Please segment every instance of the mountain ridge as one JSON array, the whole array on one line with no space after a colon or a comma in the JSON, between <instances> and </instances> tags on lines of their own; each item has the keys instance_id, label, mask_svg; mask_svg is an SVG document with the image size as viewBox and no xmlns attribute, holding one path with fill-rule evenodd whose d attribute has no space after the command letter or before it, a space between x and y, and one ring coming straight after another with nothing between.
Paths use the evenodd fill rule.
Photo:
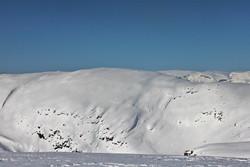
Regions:
<instances>
[{"instance_id":1,"label":"mountain ridge","mask_svg":"<svg viewBox=\"0 0 250 167\"><path fill-rule=\"evenodd\" d=\"M126 69L112 69L103 68L97 69L82 70L73 72L55 72L13 75L5 74L0 74L0 102L1 106L0 115L0 151L20 151L24 152L51 151L90 152L137 153L182 154L187 149L196 149L208 144L217 143L233 143L250 141L249 125L250 119L249 113L250 89L250 72L227 73L168 71L160 72L142 71ZM197 154L205 154L206 150L197 149ZM214 152L210 150L209 155Z\"/></svg>"}]
</instances>

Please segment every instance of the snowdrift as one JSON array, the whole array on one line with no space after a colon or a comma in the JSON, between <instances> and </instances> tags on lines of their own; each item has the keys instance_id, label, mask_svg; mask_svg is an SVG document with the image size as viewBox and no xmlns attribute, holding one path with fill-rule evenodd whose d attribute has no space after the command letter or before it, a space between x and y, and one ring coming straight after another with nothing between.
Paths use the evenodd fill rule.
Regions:
<instances>
[{"instance_id":1,"label":"snowdrift","mask_svg":"<svg viewBox=\"0 0 250 167\"><path fill-rule=\"evenodd\" d=\"M244 149L236 149L249 144L250 140L250 72L236 72L232 73L212 72L170 71L153 72L124 69L91 69L72 72L52 72L14 75L8 74L0 74L0 151L29 152L62 151L76 152L129 153L181 154L188 149L194 149L197 154L203 153L207 155L213 155L216 151L216 143L235 143L234 147L237 151L231 149L232 155L222 153L219 155L232 156L242 155L238 152L248 152ZM223 150L231 147L231 145L223 144ZM212 150L207 152L205 148L210 148L213 142Z\"/></svg>"},{"instance_id":2,"label":"snowdrift","mask_svg":"<svg viewBox=\"0 0 250 167\"><path fill-rule=\"evenodd\" d=\"M236 142L232 143L216 143L205 145L200 147L195 150L194 154L199 155L205 156L210 155L216 156L233 157L249 158L250 152L250 142Z\"/></svg>"}]
</instances>

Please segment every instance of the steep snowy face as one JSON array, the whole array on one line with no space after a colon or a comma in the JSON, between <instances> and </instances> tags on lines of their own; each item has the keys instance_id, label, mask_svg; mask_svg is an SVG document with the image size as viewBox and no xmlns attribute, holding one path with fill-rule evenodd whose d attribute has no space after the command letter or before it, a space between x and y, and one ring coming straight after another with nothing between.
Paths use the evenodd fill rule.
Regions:
<instances>
[{"instance_id":1,"label":"steep snowy face","mask_svg":"<svg viewBox=\"0 0 250 167\"><path fill-rule=\"evenodd\" d=\"M0 74L0 149L12 151L68 151L140 153L153 153L182 154L186 149L195 148L206 144L215 143L250 141L250 117L249 113L250 103L250 85L241 83L217 82L216 78L213 83L191 82L183 77L178 76L176 72L150 72L120 69L94 69L66 73L60 72L14 75ZM220 75L215 74L210 77Z\"/></svg>"}]
</instances>

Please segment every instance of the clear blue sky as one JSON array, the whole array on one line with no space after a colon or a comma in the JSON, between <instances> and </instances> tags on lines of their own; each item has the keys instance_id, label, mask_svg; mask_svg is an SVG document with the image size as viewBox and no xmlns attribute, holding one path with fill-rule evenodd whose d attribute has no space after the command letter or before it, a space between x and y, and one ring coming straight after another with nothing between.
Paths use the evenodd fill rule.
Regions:
<instances>
[{"instance_id":1,"label":"clear blue sky","mask_svg":"<svg viewBox=\"0 0 250 167\"><path fill-rule=\"evenodd\" d=\"M250 0L0 0L0 72L9 73L19 73L49 71L70 71L89 68L107 67L140 69L141 70L191 70L204 71L208 70L227 71L241 71L250 70Z\"/></svg>"}]
</instances>

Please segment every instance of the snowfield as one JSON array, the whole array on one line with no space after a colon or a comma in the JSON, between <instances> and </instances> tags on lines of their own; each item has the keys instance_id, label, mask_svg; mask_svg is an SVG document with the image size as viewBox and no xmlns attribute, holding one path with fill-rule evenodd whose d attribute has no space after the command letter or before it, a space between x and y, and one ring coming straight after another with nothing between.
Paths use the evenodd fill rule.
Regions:
<instances>
[{"instance_id":1,"label":"snowfield","mask_svg":"<svg viewBox=\"0 0 250 167\"><path fill-rule=\"evenodd\" d=\"M182 155L185 150L193 150L196 155L195 159L202 160L201 156L218 156L250 158L250 72L234 72L230 73L220 72L165 71L155 72L124 69L108 69L102 68L69 72L51 72L28 74L0 74L0 152L77 152L110 153L155 154ZM13 156L36 156L43 153L33 154L17 153ZM0 164L11 160L3 160L4 156L11 153L0 153ZM48 155L65 156L71 154L56 154L48 153ZM82 156L89 156L93 155L85 154ZM83 154L73 154L79 156Z\"/></svg>"},{"instance_id":2,"label":"snowfield","mask_svg":"<svg viewBox=\"0 0 250 167\"><path fill-rule=\"evenodd\" d=\"M156 155L134 154L111 154L85 153L51 153L11 153L7 152L5 153L0 153L0 166L9 167L67 167L72 166L91 167L181 167L185 166L200 167L208 166L215 167L245 167L250 166L250 159L242 158L233 158L211 157L191 157L163 155Z\"/></svg>"}]
</instances>

